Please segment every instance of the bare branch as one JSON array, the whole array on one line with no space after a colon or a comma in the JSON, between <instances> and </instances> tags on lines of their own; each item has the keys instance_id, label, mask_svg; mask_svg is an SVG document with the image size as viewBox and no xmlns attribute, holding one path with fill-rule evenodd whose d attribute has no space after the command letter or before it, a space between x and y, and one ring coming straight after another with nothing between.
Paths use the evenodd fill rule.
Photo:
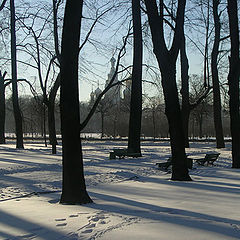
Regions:
<instances>
[{"instance_id":1,"label":"bare branch","mask_svg":"<svg viewBox=\"0 0 240 240\"><path fill-rule=\"evenodd\" d=\"M204 99L210 94L210 90L213 88L210 86L208 86L208 87L200 97L196 100L195 101L195 102L190 104L190 111L192 110L200 104L203 100Z\"/></svg>"},{"instance_id":2,"label":"bare branch","mask_svg":"<svg viewBox=\"0 0 240 240\"><path fill-rule=\"evenodd\" d=\"M0 6L0 11L3 10L3 9L5 5L7 0L3 0L2 4Z\"/></svg>"},{"instance_id":3,"label":"bare branch","mask_svg":"<svg viewBox=\"0 0 240 240\"><path fill-rule=\"evenodd\" d=\"M56 1L57 0L52 0L53 2L53 21L54 25L53 23L54 33L54 38L55 50L58 61L60 64L60 53L59 46L58 33L57 18L57 10L60 3L60 0L57 4Z\"/></svg>"},{"instance_id":4,"label":"bare branch","mask_svg":"<svg viewBox=\"0 0 240 240\"><path fill-rule=\"evenodd\" d=\"M80 125L80 131L85 128L91 118L96 110L97 107L101 99L108 90L114 86L121 83L121 81L114 83L113 83L118 73L118 70L120 63L121 58L124 56L125 48L127 44L127 40L130 35L131 35L130 31L131 29L129 25L129 29L127 35L123 40L123 45L119 51L117 59L116 68L114 73L111 79L105 89L100 93L92 107L90 111L85 119ZM122 81L126 81L126 78L125 80Z\"/></svg>"},{"instance_id":5,"label":"bare branch","mask_svg":"<svg viewBox=\"0 0 240 240\"><path fill-rule=\"evenodd\" d=\"M110 8L105 11L96 18L87 34L83 42L79 48L79 53L81 50L87 42L93 30L99 19L113 8L114 7Z\"/></svg>"},{"instance_id":6,"label":"bare branch","mask_svg":"<svg viewBox=\"0 0 240 240\"><path fill-rule=\"evenodd\" d=\"M222 41L223 41L231 37L230 36L230 35L223 37L219 40Z\"/></svg>"}]
</instances>

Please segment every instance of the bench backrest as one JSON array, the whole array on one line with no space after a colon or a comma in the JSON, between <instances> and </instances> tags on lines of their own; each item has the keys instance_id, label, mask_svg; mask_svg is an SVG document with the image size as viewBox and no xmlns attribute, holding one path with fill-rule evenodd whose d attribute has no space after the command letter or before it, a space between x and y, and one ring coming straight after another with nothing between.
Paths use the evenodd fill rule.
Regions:
<instances>
[{"instance_id":1,"label":"bench backrest","mask_svg":"<svg viewBox=\"0 0 240 240\"><path fill-rule=\"evenodd\" d=\"M127 149L113 149L113 152L116 154L125 154L127 151Z\"/></svg>"}]
</instances>

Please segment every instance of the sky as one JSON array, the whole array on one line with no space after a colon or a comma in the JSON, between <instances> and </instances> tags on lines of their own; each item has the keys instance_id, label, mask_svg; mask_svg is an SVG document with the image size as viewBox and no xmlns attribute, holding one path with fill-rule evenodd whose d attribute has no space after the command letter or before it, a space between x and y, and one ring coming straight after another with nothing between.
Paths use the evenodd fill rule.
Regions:
<instances>
[{"instance_id":1,"label":"sky","mask_svg":"<svg viewBox=\"0 0 240 240\"><path fill-rule=\"evenodd\" d=\"M95 27L93 32L90 38L90 42L85 46L80 54L79 75L80 97L80 101L88 101L89 97L91 91L96 89L98 86L102 89L105 84L110 68L110 58L117 55L117 48L121 47L122 37L126 35L127 29L127 24L123 24L123 20L119 17L124 13L124 18L128 18L129 11L127 11L125 6L121 11L114 11L107 13ZM202 70L202 65L203 58L196 49L188 48L188 54L190 66L189 74L201 74ZM37 73L31 69L27 69L23 67L19 67L18 74L19 77L24 77L31 80L31 81L37 77ZM88 17L95 18L95 7L104 3L104 1L99 1L94 3L94 5L89 4L89 6L85 8L84 14L89 14ZM144 54L144 63L153 65L157 67L156 61L151 50L148 53L145 49ZM132 60L132 51L130 43L127 48L127 54L121 63L125 66L131 65ZM81 32L83 41L93 20L83 20ZM144 92L149 95L157 94L157 91L150 87L144 84ZM177 79L180 79L180 65L178 61L177 68ZM26 61L22 54L18 53L18 56L22 61ZM151 81L150 77L144 73L143 78ZM23 93L28 92L27 87L24 89L20 88ZM104 11L104 7L100 8L100 11ZM35 4L36 0L30 0ZM146 20L143 17L143 22Z\"/></svg>"}]
</instances>

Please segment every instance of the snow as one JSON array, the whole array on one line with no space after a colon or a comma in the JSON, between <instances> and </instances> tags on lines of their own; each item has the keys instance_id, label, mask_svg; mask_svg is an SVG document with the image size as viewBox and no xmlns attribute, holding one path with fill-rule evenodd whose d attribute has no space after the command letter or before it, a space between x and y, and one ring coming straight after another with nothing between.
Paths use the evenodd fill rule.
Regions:
<instances>
[{"instance_id":1,"label":"snow","mask_svg":"<svg viewBox=\"0 0 240 240\"><path fill-rule=\"evenodd\" d=\"M170 181L171 174L158 170L155 163L166 160L171 154L168 142L142 142L143 157L109 160L109 151L114 148L122 148L127 146L125 141L83 141L84 158L84 167L86 176L87 190L94 202L93 204L80 205L62 205L58 203L61 192L61 147L58 145L58 155L52 155L50 149L41 144L27 143L24 150L16 150L13 144L0 145L0 239L36 239L40 240L79 239L119 240L126 239L149 240L154 239L167 240L184 240L188 239L201 240L221 240L240 239L240 216L239 212L240 188L240 169L231 169L231 147L229 143L225 149L216 149L213 142L199 142L191 143L191 148L187 149L189 156L201 157L210 152L220 152L221 154L215 166L198 166L194 163L194 169L189 171L194 181L186 182Z\"/></svg>"}]
</instances>

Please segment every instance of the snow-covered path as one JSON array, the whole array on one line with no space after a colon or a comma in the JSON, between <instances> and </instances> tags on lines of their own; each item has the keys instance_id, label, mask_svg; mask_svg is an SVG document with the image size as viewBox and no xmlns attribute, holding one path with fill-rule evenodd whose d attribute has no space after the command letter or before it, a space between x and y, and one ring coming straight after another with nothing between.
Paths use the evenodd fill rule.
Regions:
<instances>
[{"instance_id":1,"label":"snow-covered path","mask_svg":"<svg viewBox=\"0 0 240 240\"><path fill-rule=\"evenodd\" d=\"M42 239L46 240L69 239L89 239L116 240L125 238L142 240L153 239L166 239L221 240L240 239L240 213L239 209L240 191L240 169L231 169L230 160L231 154L229 146L222 150L216 150L213 143L193 143L187 154L198 156L210 151L217 151L221 152L219 159L214 167L198 166L191 170L192 182L177 182L169 181L170 175L157 169L154 163L166 159L171 153L167 142L143 142L143 157L135 159L108 160L109 151L115 147L126 147L126 142L84 142L84 155L87 190L95 203L81 206L70 206L58 204L61 187L61 154L54 156L50 154L50 150L39 144L27 144L25 150L17 150L11 145L0 145L0 239Z\"/></svg>"}]
</instances>

